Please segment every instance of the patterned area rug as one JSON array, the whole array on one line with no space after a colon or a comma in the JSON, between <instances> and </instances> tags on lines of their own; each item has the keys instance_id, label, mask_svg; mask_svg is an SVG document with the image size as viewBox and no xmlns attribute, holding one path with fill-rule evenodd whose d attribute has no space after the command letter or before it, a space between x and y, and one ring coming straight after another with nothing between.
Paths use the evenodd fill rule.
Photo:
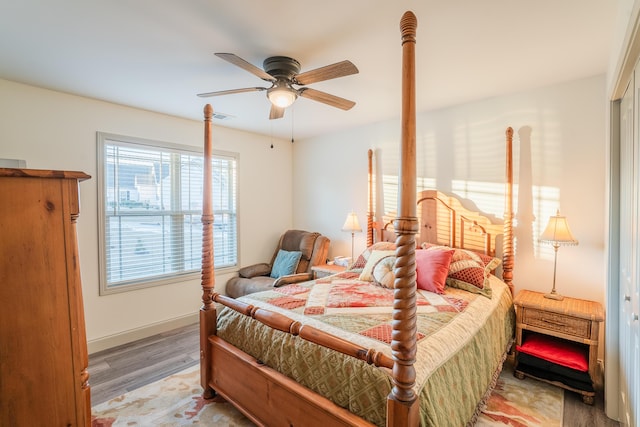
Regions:
<instances>
[{"instance_id":1,"label":"patterned area rug","mask_svg":"<svg viewBox=\"0 0 640 427\"><path fill-rule=\"evenodd\" d=\"M199 364L180 372L130 392L98 405L92 408L92 427L140 426L149 427L166 427L199 425L204 426L255 426L229 403L203 399L201 394Z\"/></svg>"},{"instance_id":2,"label":"patterned area rug","mask_svg":"<svg viewBox=\"0 0 640 427\"><path fill-rule=\"evenodd\" d=\"M108 401L92 408L92 427L142 426L166 427L198 425L202 426L254 426L245 417L230 404L202 399L199 383L199 366L197 365L181 372ZM532 379L519 380L514 377L509 365L505 364L505 369L502 373L484 411L478 419L476 426L510 426L517 427L528 426L561 427L563 410L563 390Z\"/></svg>"},{"instance_id":3,"label":"patterned area rug","mask_svg":"<svg viewBox=\"0 0 640 427\"><path fill-rule=\"evenodd\" d=\"M564 391L557 387L529 378L522 380L517 379L513 375L512 365L505 363L504 368L486 405L476 424L477 427L502 426L523 427L527 426L562 427L563 423L564 397Z\"/></svg>"}]
</instances>

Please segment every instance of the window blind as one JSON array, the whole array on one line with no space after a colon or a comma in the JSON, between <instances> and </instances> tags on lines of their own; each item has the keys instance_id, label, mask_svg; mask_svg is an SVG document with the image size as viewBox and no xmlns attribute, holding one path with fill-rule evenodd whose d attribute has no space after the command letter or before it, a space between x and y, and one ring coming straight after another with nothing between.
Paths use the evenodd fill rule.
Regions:
<instances>
[{"instance_id":1,"label":"window blind","mask_svg":"<svg viewBox=\"0 0 640 427\"><path fill-rule=\"evenodd\" d=\"M199 274L201 268L203 176L204 156L191 148L105 135L101 135L102 198L101 220L102 254L101 289L105 291L173 282L185 275ZM237 183L237 157L232 155L214 154L212 161L214 227L214 264L217 269L237 265L237 223L236 219Z\"/></svg>"}]
</instances>

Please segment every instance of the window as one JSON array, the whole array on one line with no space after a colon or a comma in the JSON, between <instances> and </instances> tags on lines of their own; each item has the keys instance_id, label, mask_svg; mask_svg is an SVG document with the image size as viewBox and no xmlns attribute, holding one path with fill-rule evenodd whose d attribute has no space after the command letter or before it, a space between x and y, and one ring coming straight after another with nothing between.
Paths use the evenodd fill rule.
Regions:
<instances>
[{"instance_id":1,"label":"window","mask_svg":"<svg viewBox=\"0 0 640 427\"><path fill-rule=\"evenodd\" d=\"M100 251L100 295L175 282L199 277L201 268L203 176L204 155L196 148L98 132L98 144ZM214 243L214 264L217 269L237 266L237 154L214 152L212 162L213 179Z\"/></svg>"}]
</instances>

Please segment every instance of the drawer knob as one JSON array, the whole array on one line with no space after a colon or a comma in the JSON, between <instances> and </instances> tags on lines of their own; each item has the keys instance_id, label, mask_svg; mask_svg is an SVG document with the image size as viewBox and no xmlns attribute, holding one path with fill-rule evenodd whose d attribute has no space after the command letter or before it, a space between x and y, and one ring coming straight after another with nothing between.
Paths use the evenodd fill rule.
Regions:
<instances>
[{"instance_id":1,"label":"drawer knob","mask_svg":"<svg viewBox=\"0 0 640 427\"><path fill-rule=\"evenodd\" d=\"M639 319L639 315L637 314L633 314L633 319L634 321L638 321Z\"/></svg>"},{"instance_id":2,"label":"drawer knob","mask_svg":"<svg viewBox=\"0 0 640 427\"><path fill-rule=\"evenodd\" d=\"M624 297L624 301L628 301L627 302L631 300L631 297L629 295L625 295Z\"/></svg>"}]
</instances>

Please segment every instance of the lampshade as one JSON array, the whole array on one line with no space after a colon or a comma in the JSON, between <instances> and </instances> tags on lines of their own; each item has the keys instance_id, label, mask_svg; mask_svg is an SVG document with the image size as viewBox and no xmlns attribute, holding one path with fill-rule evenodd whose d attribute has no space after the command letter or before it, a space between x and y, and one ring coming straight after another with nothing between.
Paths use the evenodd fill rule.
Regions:
<instances>
[{"instance_id":1,"label":"lampshade","mask_svg":"<svg viewBox=\"0 0 640 427\"><path fill-rule=\"evenodd\" d=\"M272 104L278 107L285 108L293 104L293 103L297 98L297 94L295 90L287 86L286 83L277 82L273 87L267 90L267 96Z\"/></svg>"},{"instance_id":2,"label":"lampshade","mask_svg":"<svg viewBox=\"0 0 640 427\"><path fill-rule=\"evenodd\" d=\"M353 260L354 254L354 236L355 232L361 232L362 230L360 226L358 218L355 212L352 211L348 214L341 231L351 232L352 236L352 241L351 260Z\"/></svg>"},{"instance_id":3,"label":"lampshade","mask_svg":"<svg viewBox=\"0 0 640 427\"><path fill-rule=\"evenodd\" d=\"M538 239L542 242L552 243L554 246L565 245L577 245L578 241L573 236L568 225L566 217L560 215L558 210L555 216L551 216L545 229Z\"/></svg>"},{"instance_id":4,"label":"lampshade","mask_svg":"<svg viewBox=\"0 0 640 427\"><path fill-rule=\"evenodd\" d=\"M348 215L342 228L342 231L346 231L354 233L355 232L361 232L362 230L360 226L358 218L355 212L350 212Z\"/></svg>"}]
</instances>

